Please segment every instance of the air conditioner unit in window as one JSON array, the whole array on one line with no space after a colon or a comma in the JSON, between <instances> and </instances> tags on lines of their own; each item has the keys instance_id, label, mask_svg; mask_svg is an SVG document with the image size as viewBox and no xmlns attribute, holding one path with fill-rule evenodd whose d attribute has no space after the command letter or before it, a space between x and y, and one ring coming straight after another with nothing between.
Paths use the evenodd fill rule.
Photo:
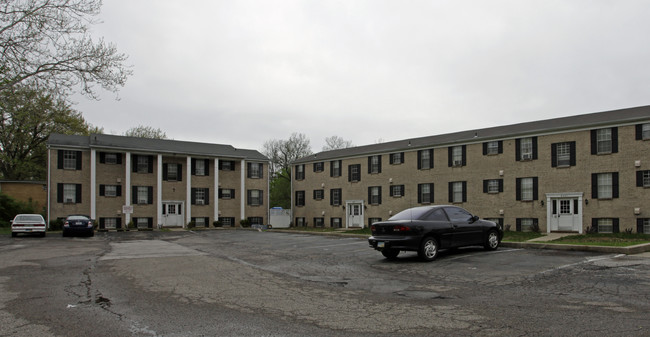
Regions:
<instances>
[{"instance_id":1,"label":"air conditioner unit in window","mask_svg":"<svg viewBox=\"0 0 650 337\"><path fill-rule=\"evenodd\" d=\"M139 199L138 203L141 204L146 204L148 203L146 199Z\"/></svg>"},{"instance_id":2,"label":"air conditioner unit in window","mask_svg":"<svg viewBox=\"0 0 650 337\"><path fill-rule=\"evenodd\" d=\"M204 205L204 200L196 200L196 205Z\"/></svg>"},{"instance_id":3,"label":"air conditioner unit in window","mask_svg":"<svg viewBox=\"0 0 650 337\"><path fill-rule=\"evenodd\" d=\"M532 154L523 154L522 159L523 160L532 160Z\"/></svg>"},{"instance_id":4,"label":"air conditioner unit in window","mask_svg":"<svg viewBox=\"0 0 650 337\"><path fill-rule=\"evenodd\" d=\"M455 160L453 164L455 165L453 166L462 166L462 161L460 160Z\"/></svg>"},{"instance_id":5,"label":"air conditioner unit in window","mask_svg":"<svg viewBox=\"0 0 650 337\"><path fill-rule=\"evenodd\" d=\"M73 203L73 199L69 198L65 200L65 203Z\"/></svg>"}]
</instances>

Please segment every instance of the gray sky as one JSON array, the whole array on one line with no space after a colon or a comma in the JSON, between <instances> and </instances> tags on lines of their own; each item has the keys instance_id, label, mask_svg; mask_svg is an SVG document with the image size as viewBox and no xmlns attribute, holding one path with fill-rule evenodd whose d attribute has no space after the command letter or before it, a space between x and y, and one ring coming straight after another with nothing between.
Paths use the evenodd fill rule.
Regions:
<instances>
[{"instance_id":1,"label":"gray sky","mask_svg":"<svg viewBox=\"0 0 650 337\"><path fill-rule=\"evenodd\" d=\"M113 93L103 93L99 102L80 97L76 107L90 123L103 128L106 133L122 134L126 129L140 124L162 129L172 139L229 144L241 148L260 149L267 139L287 139L293 131L308 135L314 152L320 151L327 136L336 135L359 145L636 106L650 105L650 1L613 0L467 1L458 0L442 1L265 1L159 0L155 1L106 0L93 34L117 45L119 51L128 54L134 73L115 101Z\"/></svg>"}]
</instances>

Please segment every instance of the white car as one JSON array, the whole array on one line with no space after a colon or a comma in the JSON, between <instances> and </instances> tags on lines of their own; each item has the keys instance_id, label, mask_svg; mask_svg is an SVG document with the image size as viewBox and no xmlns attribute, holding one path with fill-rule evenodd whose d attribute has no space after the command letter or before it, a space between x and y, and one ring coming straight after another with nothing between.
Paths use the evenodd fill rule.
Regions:
<instances>
[{"instance_id":1,"label":"white car","mask_svg":"<svg viewBox=\"0 0 650 337\"><path fill-rule=\"evenodd\" d=\"M40 236L45 237L46 233L46 224L44 218L39 214L18 214L11 222L12 233L12 237L16 237L18 233L23 233L27 234L36 233L40 234Z\"/></svg>"}]
</instances>

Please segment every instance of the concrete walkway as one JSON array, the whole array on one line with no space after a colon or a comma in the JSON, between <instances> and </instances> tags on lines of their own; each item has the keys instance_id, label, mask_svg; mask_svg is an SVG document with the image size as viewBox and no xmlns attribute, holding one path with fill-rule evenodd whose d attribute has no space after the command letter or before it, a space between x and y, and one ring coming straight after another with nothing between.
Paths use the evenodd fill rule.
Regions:
<instances>
[{"instance_id":1,"label":"concrete walkway","mask_svg":"<svg viewBox=\"0 0 650 337\"><path fill-rule=\"evenodd\" d=\"M578 233L548 233L540 237L533 239L527 241L529 242L546 242L555 240L566 236L573 235L578 235Z\"/></svg>"}]
</instances>

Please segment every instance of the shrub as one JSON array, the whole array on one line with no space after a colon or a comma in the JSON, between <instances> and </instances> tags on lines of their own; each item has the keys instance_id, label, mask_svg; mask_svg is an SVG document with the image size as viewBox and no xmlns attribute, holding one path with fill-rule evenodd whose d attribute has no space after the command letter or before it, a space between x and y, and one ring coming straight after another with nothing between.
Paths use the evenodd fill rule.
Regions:
<instances>
[{"instance_id":1,"label":"shrub","mask_svg":"<svg viewBox=\"0 0 650 337\"><path fill-rule=\"evenodd\" d=\"M190 221L187 225L187 228L190 229L196 228L195 227L196 225L194 221Z\"/></svg>"},{"instance_id":2,"label":"shrub","mask_svg":"<svg viewBox=\"0 0 650 337\"><path fill-rule=\"evenodd\" d=\"M250 220L246 219L241 219L240 222L241 227L242 227L246 228L251 226Z\"/></svg>"},{"instance_id":3,"label":"shrub","mask_svg":"<svg viewBox=\"0 0 650 337\"><path fill-rule=\"evenodd\" d=\"M53 220L50 220L49 225L49 230L52 231L57 231L62 230L63 224L63 220L61 219L57 219Z\"/></svg>"},{"instance_id":4,"label":"shrub","mask_svg":"<svg viewBox=\"0 0 650 337\"><path fill-rule=\"evenodd\" d=\"M216 227L223 227L223 222L221 221L213 221L213 226Z\"/></svg>"}]
</instances>

